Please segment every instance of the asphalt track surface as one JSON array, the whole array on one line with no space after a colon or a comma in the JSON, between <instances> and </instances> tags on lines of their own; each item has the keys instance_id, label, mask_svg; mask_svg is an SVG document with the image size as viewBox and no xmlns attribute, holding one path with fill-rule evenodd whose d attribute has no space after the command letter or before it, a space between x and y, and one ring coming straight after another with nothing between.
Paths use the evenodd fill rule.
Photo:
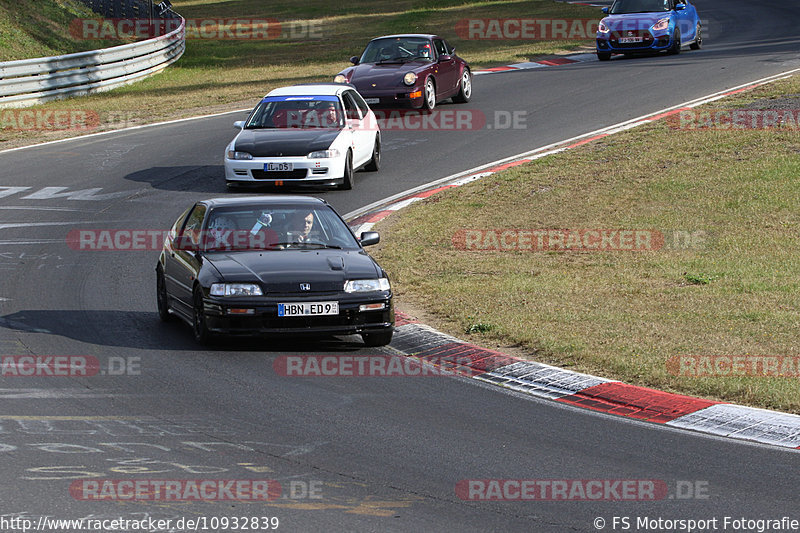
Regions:
<instances>
[{"instance_id":1,"label":"asphalt track surface","mask_svg":"<svg viewBox=\"0 0 800 533\"><path fill-rule=\"evenodd\" d=\"M797 516L800 453L727 440L606 416L518 395L460 378L290 378L277 376L272 361L286 354L376 354L353 336L316 343L297 341L235 341L210 349L198 348L184 324L160 324L155 311L155 251L88 252L70 249L64 238L74 228L164 229L191 201L231 193L223 185L221 155L239 115L230 115L136 130L0 154L0 186L29 189L0 189L0 355L90 355L104 364L124 360L140 365L125 376L0 378L0 472L0 516L142 518L278 516L285 531L594 531L593 519L603 516L610 531L613 517L649 518L704 519L727 516L763 519ZM756 2L698 0L697 7L708 26L704 50L678 55L613 60L475 77L473 102L460 106L445 103L440 109L480 111L494 127L494 117L523 111L526 127L464 131L385 131L383 169L378 173L357 173L353 192L317 192L344 213L427 181L800 66L800 1ZM298 497L265 502L80 501L69 495L70 482L85 479L218 479L275 479ZM455 494L460 479L663 479L671 494L658 501L466 502ZM700 488L705 498L684 499L687 485ZM304 487L315 488L314 498L304 497Z\"/></svg>"}]
</instances>

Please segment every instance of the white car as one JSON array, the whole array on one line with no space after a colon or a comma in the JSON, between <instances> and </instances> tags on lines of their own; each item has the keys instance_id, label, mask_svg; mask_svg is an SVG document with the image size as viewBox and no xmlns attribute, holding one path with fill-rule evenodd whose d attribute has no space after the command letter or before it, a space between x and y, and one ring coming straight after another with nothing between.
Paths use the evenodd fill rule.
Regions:
<instances>
[{"instance_id":1,"label":"white car","mask_svg":"<svg viewBox=\"0 0 800 533\"><path fill-rule=\"evenodd\" d=\"M277 186L304 185L334 185L347 190L352 189L354 172L362 168L369 171L377 171L380 165L381 151L380 131L375 115L352 85L331 83L299 85L275 89L267 94L244 121L235 122L234 126L241 130L226 148L224 162L226 182L229 186L248 183L272 184Z\"/></svg>"}]
</instances>

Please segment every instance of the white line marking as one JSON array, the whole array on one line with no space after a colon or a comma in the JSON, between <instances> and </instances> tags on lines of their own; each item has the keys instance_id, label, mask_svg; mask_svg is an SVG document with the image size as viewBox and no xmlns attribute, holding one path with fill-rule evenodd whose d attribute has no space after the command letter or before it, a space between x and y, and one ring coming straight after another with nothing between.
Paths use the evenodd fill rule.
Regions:
<instances>
[{"instance_id":1,"label":"white line marking","mask_svg":"<svg viewBox=\"0 0 800 533\"><path fill-rule=\"evenodd\" d=\"M749 82L676 105L632 119L560 141L549 144L538 148L481 165L427 183L390 196L353 211L344 215L344 220L350 220L401 198L468 176L486 169L532 156L538 158L565 150L566 147L555 148L565 144L602 134L608 134L643 121L648 118L685 107L695 107L722 98L728 93L753 85L767 83L783 79L795 73L800 72L800 67L788 71Z\"/></svg>"},{"instance_id":2,"label":"white line marking","mask_svg":"<svg viewBox=\"0 0 800 533\"><path fill-rule=\"evenodd\" d=\"M90 212L93 210L83 209L78 209L59 207L49 207L37 206L33 207L29 206L0 206L0 210L23 210L46 211L52 211L75 212L83 211L86 212Z\"/></svg>"}]
</instances>

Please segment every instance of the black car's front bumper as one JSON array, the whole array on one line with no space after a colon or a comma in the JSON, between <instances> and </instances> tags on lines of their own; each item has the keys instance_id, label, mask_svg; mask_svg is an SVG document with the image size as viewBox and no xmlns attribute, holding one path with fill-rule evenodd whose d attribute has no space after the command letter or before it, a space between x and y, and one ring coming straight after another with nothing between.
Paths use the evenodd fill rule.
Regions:
<instances>
[{"instance_id":1,"label":"black car's front bumper","mask_svg":"<svg viewBox=\"0 0 800 533\"><path fill-rule=\"evenodd\" d=\"M292 297L269 297L253 299L204 298L204 312L208 329L213 333L229 335L316 334L344 335L386 331L394 326L394 312L391 292L387 291L367 295L337 294L315 294L311 297L302 298ZM278 303L291 303L317 302L320 301L339 301L339 315L284 317L278 316ZM365 305L383 303L383 309L362 311L358 307ZM233 314L231 309L253 309L252 314Z\"/></svg>"}]
</instances>

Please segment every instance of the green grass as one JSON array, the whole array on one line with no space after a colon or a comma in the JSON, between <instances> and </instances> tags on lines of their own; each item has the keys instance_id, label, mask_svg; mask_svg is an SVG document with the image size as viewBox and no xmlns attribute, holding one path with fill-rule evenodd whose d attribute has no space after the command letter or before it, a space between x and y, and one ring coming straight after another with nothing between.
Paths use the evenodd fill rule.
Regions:
<instances>
[{"instance_id":1,"label":"green grass","mask_svg":"<svg viewBox=\"0 0 800 533\"><path fill-rule=\"evenodd\" d=\"M800 380L791 378L723 377L695 379L671 375L665 363L670 357L684 355L800 355L800 179L800 136L797 131L693 131L672 129L664 120L501 172L420 202L378 224L383 241L374 254L391 276L399 307L423 312L426 320L451 334L493 346L518 346L532 359L645 386L800 413ZM693 246L683 247L671 242L657 251L632 252L470 251L454 247L453 237L460 229L655 229L670 237L676 230L703 236ZM800 76L713 104L713 108L741 107L755 100L767 107L783 94L800 95Z\"/></svg>"},{"instance_id":2,"label":"green grass","mask_svg":"<svg viewBox=\"0 0 800 533\"><path fill-rule=\"evenodd\" d=\"M354 0L337 4L324 0L292 3L273 0L173 0L174 9L188 19L219 18L277 18L284 27L312 27L320 38L287 38L248 40L217 40L189 39L184 57L164 72L147 80L106 93L40 105L37 109L87 109L99 113L101 122L99 130L249 107L272 88L290 84L331 80L334 75L349 65L348 57L359 54L369 39L385 34L405 32L425 32L441 34L455 46L458 53L475 67L520 62L545 55L567 52L588 43L583 41L487 40L458 39L456 23L464 19L489 18L601 18L599 9L544 0L513 1L434 0ZM0 149L73 135L74 132L44 131L18 131L0 129Z\"/></svg>"},{"instance_id":3,"label":"green grass","mask_svg":"<svg viewBox=\"0 0 800 533\"><path fill-rule=\"evenodd\" d=\"M76 40L69 32L70 22L76 18L89 18L98 16L77 0L14 0L0 4L0 62L55 55L60 55L122 44L121 41Z\"/></svg>"}]
</instances>

